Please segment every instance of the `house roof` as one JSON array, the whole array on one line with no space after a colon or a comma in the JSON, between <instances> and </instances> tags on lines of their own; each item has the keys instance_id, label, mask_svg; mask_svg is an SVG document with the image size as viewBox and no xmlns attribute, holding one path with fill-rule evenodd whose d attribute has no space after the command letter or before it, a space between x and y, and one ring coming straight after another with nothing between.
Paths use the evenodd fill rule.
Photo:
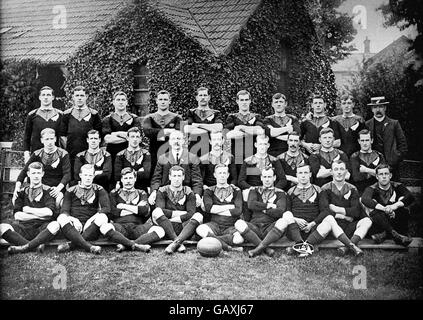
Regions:
<instances>
[{"instance_id":1,"label":"house roof","mask_svg":"<svg viewBox=\"0 0 423 320\"><path fill-rule=\"evenodd\" d=\"M238 36L242 29L261 2L260 0L178 0L156 0L155 5L166 17L179 27L187 34L195 39L205 48L217 56L229 53L232 44Z\"/></svg>"},{"instance_id":2,"label":"house roof","mask_svg":"<svg viewBox=\"0 0 423 320\"><path fill-rule=\"evenodd\" d=\"M376 54L365 62L366 66L376 63L381 63L387 60L392 60L393 58L402 57L402 61L406 64L414 60L415 56L413 51L409 51L411 44L410 39L403 35L397 39Z\"/></svg>"},{"instance_id":3,"label":"house roof","mask_svg":"<svg viewBox=\"0 0 423 320\"><path fill-rule=\"evenodd\" d=\"M364 60L366 60L369 56L373 55L373 54L355 53L351 53L349 56L342 60L338 61L334 64L333 63L332 68L333 72L358 72L360 68L362 68Z\"/></svg>"},{"instance_id":4,"label":"house roof","mask_svg":"<svg viewBox=\"0 0 423 320\"><path fill-rule=\"evenodd\" d=\"M1 13L0 34L2 44L0 54L2 59L14 58L19 59L32 58L39 59L44 63L62 63L87 42L115 16L118 11L134 0L2 0L0 6ZM179 27L186 34L197 41L205 48L217 56L229 53L231 46L243 28L262 0L149 0L150 4L156 7L166 18ZM61 12L66 12L66 27L62 28L63 24L57 23Z\"/></svg>"},{"instance_id":5,"label":"house roof","mask_svg":"<svg viewBox=\"0 0 423 320\"><path fill-rule=\"evenodd\" d=\"M0 29L1 45L0 53L2 59L14 58L18 59L31 58L39 59L44 63L59 63L63 62L82 45L94 36L97 30L105 26L116 13L131 0L60 0L2 0L0 4L1 16ZM59 16L66 13L66 27L60 23Z\"/></svg>"}]
</instances>

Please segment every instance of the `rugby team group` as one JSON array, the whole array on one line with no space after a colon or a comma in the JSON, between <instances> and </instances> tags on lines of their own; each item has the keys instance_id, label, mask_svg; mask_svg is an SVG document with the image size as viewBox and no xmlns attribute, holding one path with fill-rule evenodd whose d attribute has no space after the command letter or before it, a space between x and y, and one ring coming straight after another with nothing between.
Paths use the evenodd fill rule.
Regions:
<instances>
[{"instance_id":1,"label":"rugby team group","mask_svg":"<svg viewBox=\"0 0 423 320\"><path fill-rule=\"evenodd\" d=\"M9 254L44 250L46 243L59 236L68 240L57 246L58 252L65 252L77 247L96 254L101 253L101 247L91 242L103 236L116 244L116 251L131 250L149 252L153 243L163 239L172 240L164 251L168 254L186 251L184 240L214 237L220 241L224 251L236 250L244 243L251 243L250 258L262 254L273 256L275 252L270 245L286 235L295 245L286 249L286 253L303 257L312 255L316 246L329 236L338 239L343 245L337 249L338 255L363 255L358 243L367 236L379 244L388 238L407 247L413 239L408 236L409 206L415 201L408 189L399 182L399 165L407 151L406 139L399 122L386 116L388 104L384 97L372 97L369 104L374 116L367 121L355 114L353 97L347 94L339 97L342 113L334 117L327 116L325 98L318 93L310 97L311 111L302 119L286 113L287 97L280 93L274 94L271 101L274 114L265 117L250 111L251 95L247 90L240 90L235 97L239 110L223 119L221 112L209 106L210 96L208 88L202 86L196 90L197 107L188 110L186 120L170 110L171 94L163 89L156 94L157 111L142 118L128 111L128 97L120 90L113 95L114 111L102 119L97 111L87 106L88 91L80 85L73 89L73 106L63 112L53 107L54 95L52 88L45 86L39 91L40 106L29 113L26 120L24 138L25 165L18 177L13 196L14 220L0 223L0 236L10 244ZM142 142L148 138L148 149Z\"/></svg>"}]
</instances>

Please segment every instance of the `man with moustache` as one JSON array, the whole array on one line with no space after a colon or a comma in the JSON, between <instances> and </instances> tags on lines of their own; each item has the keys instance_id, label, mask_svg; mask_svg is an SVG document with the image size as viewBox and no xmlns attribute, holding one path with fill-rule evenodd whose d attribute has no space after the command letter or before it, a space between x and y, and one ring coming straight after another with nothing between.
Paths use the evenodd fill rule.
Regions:
<instances>
[{"instance_id":1,"label":"man with moustache","mask_svg":"<svg viewBox=\"0 0 423 320\"><path fill-rule=\"evenodd\" d=\"M199 87L197 90L196 99L198 103L198 107L193 109L188 110L187 117L188 124L184 126L184 133L189 134L189 148L190 152L200 157L209 152L209 134L212 132L222 131L223 127L223 121L219 110L211 109L209 105L210 97L208 88L204 87Z\"/></svg>"},{"instance_id":2,"label":"man with moustache","mask_svg":"<svg viewBox=\"0 0 423 320\"><path fill-rule=\"evenodd\" d=\"M353 113L354 103L353 97L348 94L343 94L340 98L342 114L334 117L333 119L339 123L339 129L341 144L339 148L341 150L349 157L355 152L360 149L358 142L358 132L365 128L365 123L363 118Z\"/></svg>"},{"instance_id":3,"label":"man with moustache","mask_svg":"<svg viewBox=\"0 0 423 320\"><path fill-rule=\"evenodd\" d=\"M288 182L287 185L286 190L288 190L295 185L298 184L298 180L296 176L296 168L309 163L307 155L303 153L300 149L300 135L297 131L293 131L287 135L287 140L288 150L280 155L278 157L282 165L286 178Z\"/></svg>"},{"instance_id":4,"label":"man with moustache","mask_svg":"<svg viewBox=\"0 0 423 320\"><path fill-rule=\"evenodd\" d=\"M129 249L133 251L149 252L151 247L150 244L159 240L164 237L165 233L161 227L153 225L150 219L150 209L147 200L148 196L146 192L135 188L135 182L137 178L137 172L128 166L120 172L122 187L118 190L113 190L110 194L111 216L112 221L101 226L100 232L111 241L117 243L117 253Z\"/></svg>"},{"instance_id":5,"label":"man with moustache","mask_svg":"<svg viewBox=\"0 0 423 320\"><path fill-rule=\"evenodd\" d=\"M56 143L58 146L59 140L59 129L63 114L61 111L53 107L53 102L55 98L54 91L51 87L45 86L40 89L39 95L39 99L41 103L40 107L34 110L30 111L26 119L25 124L24 137L23 141L24 145L24 157L25 163L29 160L31 153L42 148L43 146L41 142L41 131L46 128L51 128L55 130L56 134Z\"/></svg>"},{"instance_id":6,"label":"man with moustache","mask_svg":"<svg viewBox=\"0 0 423 320\"><path fill-rule=\"evenodd\" d=\"M360 150L352 154L350 159L350 163L352 174L352 179L360 194L361 195L367 187L372 185L377 182L376 175L376 167L380 164L385 162L384 156L379 152L375 150L372 150L372 146L373 140L371 132L367 129L364 129L359 132L359 137L358 142L360 146Z\"/></svg>"},{"instance_id":7,"label":"man with moustache","mask_svg":"<svg viewBox=\"0 0 423 320\"><path fill-rule=\"evenodd\" d=\"M366 122L367 128L372 132L373 138L373 142L372 149L377 151L384 155L386 162L392 167L392 179L395 181L399 181L399 166L408 150L405 136L399 121L390 118L386 116L386 108L389 103L384 96L372 97L371 102L367 105L371 106L374 117Z\"/></svg>"},{"instance_id":8,"label":"man with moustache","mask_svg":"<svg viewBox=\"0 0 423 320\"><path fill-rule=\"evenodd\" d=\"M169 92L165 90L162 90L157 93L156 101L157 111L146 116L143 121L142 126L144 133L149 139L149 150L151 157L152 168L155 168L158 157L167 152L168 138L170 133L180 129L182 118L181 116L170 111L171 96ZM152 169L151 175L155 172Z\"/></svg>"},{"instance_id":9,"label":"man with moustache","mask_svg":"<svg viewBox=\"0 0 423 320\"><path fill-rule=\"evenodd\" d=\"M309 155L317 152L321 146L319 140L319 134L322 129L329 128L333 129L334 135L334 141L333 145L335 148L339 148L341 144L339 129L339 123L331 119L327 116L325 111L326 105L324 98L320 93L317 93L312 96L312 101L311 106L313 110L311 117L311 119L307 119L301 122L301 135L302 145L306 150Z\"/></svg>"},{"instance_id":10,"label":"man with moustache","mask_svg":"<svg viewBox=\"0 0 423 320\"><path fill-rule=\"evenodd\" d=\"M271 139L269 140L270 146L268 152L271 156L277 157L288 150L288 146L287 142L289 133L295 131L299 133L300 131L300 125L298 119L293 115L286 114L285 111L287 104L286 96L280 93L275 93L272 98L272 106L274 110L274 114L266 117L263 122L265 126L265 134Z\"/></svg>"}]
</instances>

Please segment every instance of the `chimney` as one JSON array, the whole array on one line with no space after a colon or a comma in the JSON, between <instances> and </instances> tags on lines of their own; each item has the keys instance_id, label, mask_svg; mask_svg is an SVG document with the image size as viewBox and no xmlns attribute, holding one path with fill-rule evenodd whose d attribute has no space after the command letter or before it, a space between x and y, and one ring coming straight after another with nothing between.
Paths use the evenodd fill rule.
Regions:
<instances>
[{"instance_id":1,"label":"chimney","mask_svg":"<svg viewBox=\"0 0 423 320\"><path fill-rule=\"evenodd\" d=\"M370 41L366 35L366 39L364 41L364 54L370 54Z\"/></svg>"}]
</instances>

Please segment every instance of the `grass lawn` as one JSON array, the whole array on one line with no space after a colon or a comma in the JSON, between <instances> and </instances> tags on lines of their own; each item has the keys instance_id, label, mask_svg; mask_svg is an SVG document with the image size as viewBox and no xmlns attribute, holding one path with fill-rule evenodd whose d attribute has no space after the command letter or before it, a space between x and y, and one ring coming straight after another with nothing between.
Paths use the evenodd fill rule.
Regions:
<instances>
[{"instance_id":1,"label":"grass lawn","mask_svg":"<svg viewBox=\"0 0 423 320\"><path fill-rule=\"evenodd\" d=\"M170 256L165 255L162 247L156 247L148 254L129 252L115 253L113 247L105 247L101 255L96 256L79 250L58 255L53 248L48 248L44 254L33 253L9 256L4 248L0 252L1 290L0 299L153 299L157 300L174 299L190 300L197 299L335 299L423 299L423 255L414 255L404 252L366 250L364 257L357 259L350 256L343 258L337 256L334 250L321 250L305 260L286 255L280 249L272 259L264 255L254 259L249 259L246 252L232 252L217 258L202 258L193 247L189 247L187 253ZM353 274L354 267L362 265L366 270L366 289L353 289L354 277L365 277L363 272ZM58 279L60 270L67 273L66 290L54 289L53 283Z\"/></svg>"}]
</instances>

